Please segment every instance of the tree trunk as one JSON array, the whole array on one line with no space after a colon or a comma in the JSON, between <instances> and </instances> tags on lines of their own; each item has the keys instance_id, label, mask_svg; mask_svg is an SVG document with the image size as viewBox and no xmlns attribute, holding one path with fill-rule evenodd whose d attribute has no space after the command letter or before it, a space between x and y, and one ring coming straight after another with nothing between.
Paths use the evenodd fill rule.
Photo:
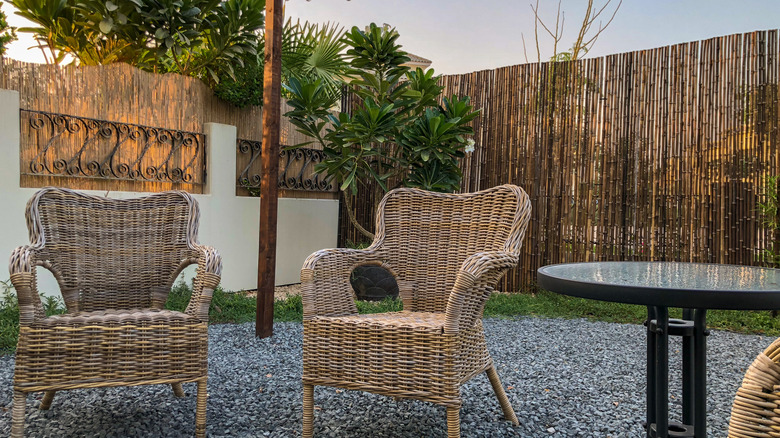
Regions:
<instances>
[{"instance_id":1,"label":"tree trunk","mask_svg":"<svg viewBox=\"0 0 780 438\"><path fill-rule=\"evenodd\" d=\"M344 200L347 213L351 223L359 232L373 241L374 237L374 234L370 232L358 223L355 213L352 207L352 202L351 202L354 197L347 194L347 192L343 191Z\"/></svg>"}]
</instances>

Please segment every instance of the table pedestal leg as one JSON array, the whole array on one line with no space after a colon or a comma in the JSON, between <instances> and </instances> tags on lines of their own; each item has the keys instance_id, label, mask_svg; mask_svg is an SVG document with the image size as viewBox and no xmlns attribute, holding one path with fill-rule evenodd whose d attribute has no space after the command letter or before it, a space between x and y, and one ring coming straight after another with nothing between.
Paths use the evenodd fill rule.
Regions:
<instances>
[{"instance_id":1,"label":"table pedestal leg","mask_svg":"<svg viewBox=\"0 0 780 438\"><path fill-rule=\"evenodd\" d=\"M648 391L647 438L667 438L669 426L668 421L668 328L669 322L667 307L648 307ZM649 397L651 392L653 397Z\"/></svg>"},{"instance_id":2,"label":"table pedestal leg","mask_svg":"<svg viewBox=\"0 0 780 438\"><path fill-rule=\"evenodd\" d=\"M694 418L693 424L696 438L704 438L707 436L706 427L706 337L708 333L706 329L706 309L696 309L694 317L694 325L695 329L694 340L694 406L693 410Z\"/></svg>"},{"instance_id":3,"label":"table pedestal leg","mask_svg":"<svg viewBox=\"0 0 780 438\"><path fill-rule=\"evenodd\" d=\"M693 336L683 336L682 341L682 369L683 373L682 378L682 419L683 423L693 425L694 423L693 419L694 415L693 408L694 392L694 381L695 377L694 366L695 361L694 359ZM693 309L683 309L683 320L688 321L693 321Z\"/></svg>"},{"instance_id":4,"label":"table pedestal leg","mask_svg":"<svg viewBox=\"0 0 780 438\"><path fill-rule=\"evenodd\" d=\"M650 306L648 310L647 328L648 332L647 397L647 438L685 437L706 438L706 309L683 309L683 320L669 319L667 307ZM668 420L668 335L682 336L682 416L683 424L675 423L670 424Z\"/></svg>"},{"instance_id":5,"label":"table pedestal leg","mask_svg":"<svg viewBox=\"0 0 780 438\"><path fill-rule=\"evenodd\" d=\"M656 421L656 408L655 404L656 396L656 370L656 336L654 330L651 326L651 322L657 319L655 307L648 307L648 318L645 324L647 327L647 378L646 423L645 425L647 438L652 438L652 426Z\"/></svg>"}]
</instances>

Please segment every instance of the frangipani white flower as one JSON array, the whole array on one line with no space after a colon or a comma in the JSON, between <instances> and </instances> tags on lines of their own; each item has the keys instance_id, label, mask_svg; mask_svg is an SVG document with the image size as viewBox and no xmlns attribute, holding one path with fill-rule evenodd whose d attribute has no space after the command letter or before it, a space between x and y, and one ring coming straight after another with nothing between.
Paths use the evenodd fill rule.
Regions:
<instances>
[{"instance_id":1,"label":"frangipani white flower","mask_svg":"<svg viewBox=\"0 0 780 438\"><path fill-rule=\"evenodd\" d=\"M475 149L475 141L472 139L468 139L464 148L464 152L467 153L472 153Z\"/></svg>"}]
</instances>

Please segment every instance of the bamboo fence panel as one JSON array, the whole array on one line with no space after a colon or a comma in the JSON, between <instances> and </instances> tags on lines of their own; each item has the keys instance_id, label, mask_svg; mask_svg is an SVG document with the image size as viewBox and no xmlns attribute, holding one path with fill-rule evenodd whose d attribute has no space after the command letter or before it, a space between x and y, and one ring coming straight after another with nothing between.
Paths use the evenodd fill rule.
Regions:
<instances>
[{"instance_id":1,"label":"bamboo fence panel","mask_svg":"<svg viewBox=\"0 0 780 438\"><path fill-rule=\"evenodd\" d=\"M777 29L719 37L701 41L571 62L524 64L440 78L446 95L467 95L482 112L473 122L477 150L462 160L462 192L472 192L508 182L522 186L529 194L533 208L519 268L508 273L499 289L515 291L534 285L537 267L553 263L605 260L665 260L756 265L764 263L760 253L779 237L762 226L757 204L763 200L763 187L768 176L780 173L778 152L778 81L780 77L780 40ZM376 199L362 197L353 201L361 223L371 226ZM361 240L343 215L340 242Z\"/></svg>"},{"instance_id":2,"label":"bamboo fence panel","mask_svg":"<svg viewBox=\"0 0 780 438\"><path fill-rule=\"evenodd\" d=\"M42 111L148 126L159 126L167 129L197 132L202 132L204 122L215 122L237 126L237 137L258 141L261 137L261 111L260 107L238 108L218 98L205 83L196 78L174 74L156 74L140 70L127 64L120 63L98 66L59 66L27 63L4 58L0 79L2 88L19 91L22 109Z\"/></svg>"}]
</instances>

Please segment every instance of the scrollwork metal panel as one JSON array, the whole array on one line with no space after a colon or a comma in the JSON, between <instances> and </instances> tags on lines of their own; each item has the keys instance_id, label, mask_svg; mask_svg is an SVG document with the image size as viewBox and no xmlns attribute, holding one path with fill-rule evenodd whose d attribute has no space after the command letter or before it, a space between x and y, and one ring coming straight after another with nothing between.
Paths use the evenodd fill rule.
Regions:
<instances>
[{"instance_id":1,"label":"scrollwork metal panel","mask_svg":"<svg viewBox=\"0 0 780 438\"><path fill-rule=\"evenodd\" d=\"M280 149L279 188L290 190L315 191L320 192L334 192L335 188L332 183L332 177L317 174L313 167L324 159L324 151L308 148L284 149ZM261 142L242 139L238 139L237 144L238 159L240 171L237 180L237 186L252 189L259 188L261 179L259 159L261 155ZM242 169L240 163L246 163Z\"/></svg>"},{"instance_id":2,"label":"scrollwork metal panel","mask_svg":"<svg viewBox=\"0 0 780 438\"><path fill-rule=\"evenodd\" d=\"M178 183L201 185L205 184L205 134L73 116L40 111L21 110L22 132L27 164L23 162L22 174L136 181Z\"/></svg>"}]
</instances>

